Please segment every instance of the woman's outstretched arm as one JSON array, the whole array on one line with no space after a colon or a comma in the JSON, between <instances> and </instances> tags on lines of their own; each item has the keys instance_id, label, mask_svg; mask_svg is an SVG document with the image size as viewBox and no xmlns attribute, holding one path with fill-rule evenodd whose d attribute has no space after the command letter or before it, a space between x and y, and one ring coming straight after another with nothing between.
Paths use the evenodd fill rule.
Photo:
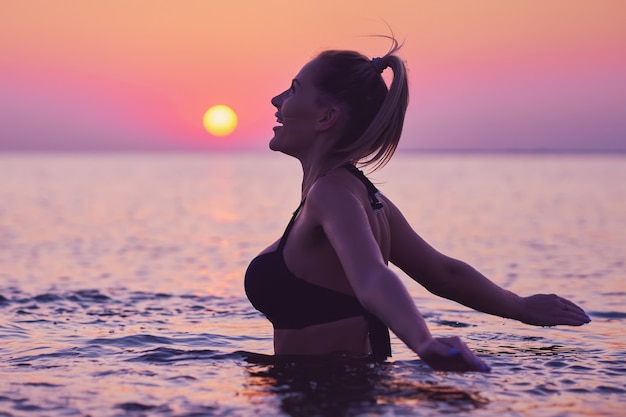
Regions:
<instances>
[{"instance_id":1,"label":"woman's outstretched arm","mask_svg":"<svg viewBox=\"0 0 626 417\"><path fill-rule=\"evenodd\" d=\"M390 261L431 292L437 295L460 303L473 309L502 317L515 319L527 324L543 326L566 325L578 326L590 322L589 318L581 308L569 300L553 294L539 294L522 297L497 285L466 263L446 256L435 250L414 231L401 213L389 200L385 198L390 210L389 216L392 239L391 257Z\"/></svg>"},{"instance_id":2,"label":"woman's outstretched arm","mask_svg":"<svg viewBox=\"0 0 626 417\"><path fill-rule=\"evenodd\" d=\"M489 367L481 360L457 337L443 338L434 338L408 292L398 276L387 267L373 233L362 201L342 187L337 187L321 179L311 190L307 198L307 207L322 227L326 235L337 254L355 294L364 307L382 321L411 349L415 352L430 366L435 369L453 371L489 371Z\"/></svg>"}]
</instances>

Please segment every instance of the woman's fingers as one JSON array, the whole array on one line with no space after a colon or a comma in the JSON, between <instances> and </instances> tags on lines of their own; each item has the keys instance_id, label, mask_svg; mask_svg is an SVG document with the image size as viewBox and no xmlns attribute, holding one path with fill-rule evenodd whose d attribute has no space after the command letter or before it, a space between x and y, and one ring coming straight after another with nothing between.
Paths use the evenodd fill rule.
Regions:
<instances>
[{"instance_id":1,"label":"woman's fingers","mask_svg":"<svg viewBox=\"0 0 626 417\"><path fill-rule=\"evenodd\" d=\"M469 371L490 372L490 367L476 356L460 338L456 337L450 337L446 338L435 338L428 353L431 358L424 358L430 366L436 369L460 371ZM438 358L433 357L435 354Z\"/></svg>"},{"instance_id":2,"label":"woman's fingers","mask_svg":"<svg viewBox=\"0 0 626 417\"><path fill-rule=\"evenodd\" d=\"M590 322L589 316L585 313L583 309L571 301L554 294L537 294L525 298L526 306L526 317L523 321L528 324L544 326L565 325L571 325L578 326Z\"/></svg>"},{"instance_id":3,"label":"woman's fingers","mask_svg":"<svg viewBox=\"0 0 626 417\"><path fill-rule=\"evenodd\" d=\"M464 342L457 338L457 342L460 356L462 357L464 361L471 369L471 370L483 372L490 372L490 367L476 356L469 348Z\"/></svg>"},{"instance_id":4,"label":"woman's fingers","mask_svg":"<svg viewBox=\"0 0 626 417\"><path fill-rule=\"evenodd\" d=\"M567 316L572 318L573 320L578 321L573 325L581 325L587 323L591 321L590 317L586 314L584 310L574 303L564 298L561 298L561 301L564 306L564 309L567 314Z\"/></svg>"}]
</instances>

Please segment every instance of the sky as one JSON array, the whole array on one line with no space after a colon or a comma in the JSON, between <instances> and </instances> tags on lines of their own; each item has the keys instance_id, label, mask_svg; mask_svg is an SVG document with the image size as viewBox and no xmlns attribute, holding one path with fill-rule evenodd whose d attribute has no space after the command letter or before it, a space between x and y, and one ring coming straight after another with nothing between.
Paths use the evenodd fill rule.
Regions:
<instances>
[{"instance_id":1,"label":"sky","mask_svg":"<svg viewBox=\"0 0 626 417\"><path fill-rule=\"evenodd\" d=\"M400 53L409 68L410 100L400 150L626 150L626 0L327 0L269 0L257 1L171 0L5 0L0 2L0 151L133 151L266 149L276 120L270 98L288 87L292 78L306 62L325 49L355 49L370 57L383 55L389 47L388 41L367 35L389 34L389 26L404 45ZM240 121L234 133L225 137L212 137L202 126L203 113L214 104L226 104L234 109Z\"/></svg>"}]
</instances>

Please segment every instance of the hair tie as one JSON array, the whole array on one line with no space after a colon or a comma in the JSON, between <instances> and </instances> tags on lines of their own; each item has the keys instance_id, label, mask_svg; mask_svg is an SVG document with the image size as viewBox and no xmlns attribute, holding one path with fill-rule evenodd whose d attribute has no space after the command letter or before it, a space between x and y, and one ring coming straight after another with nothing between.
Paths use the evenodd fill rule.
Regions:
<instances>
[{"instance_id":1,"label":"hair tie","mask_svg":"<svg viewBox=\"0 0 626 417\"><path fill-rule=\"evenodd\" d=\"M380 73L382 73L388 66L384 61L384 59L379 57L375 57L377 58L372 58L371 62L374 68Z\"/></svg>"}]
</instances>

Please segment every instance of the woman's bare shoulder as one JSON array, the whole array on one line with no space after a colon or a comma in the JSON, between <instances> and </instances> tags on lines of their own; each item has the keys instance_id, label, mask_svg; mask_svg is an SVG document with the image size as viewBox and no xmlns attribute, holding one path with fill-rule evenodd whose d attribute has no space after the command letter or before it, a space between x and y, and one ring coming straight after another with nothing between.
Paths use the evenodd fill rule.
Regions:
<instances>
[{"instance_id":1,"label":"woman's bare shoulder","mask_svg":"<svg viewBox=\"0 0 626 417\"><path fill-rule=\"evenodd\" d=\"M361 204L364 196L367 197L367 192L362 183L345 169L338 169L332 171L318 179L312 186L307 195L307 203L310 199L312 204L321 204L325 206L332 205L339 203L342 205Z\"/></svg>"}]
</instances>

